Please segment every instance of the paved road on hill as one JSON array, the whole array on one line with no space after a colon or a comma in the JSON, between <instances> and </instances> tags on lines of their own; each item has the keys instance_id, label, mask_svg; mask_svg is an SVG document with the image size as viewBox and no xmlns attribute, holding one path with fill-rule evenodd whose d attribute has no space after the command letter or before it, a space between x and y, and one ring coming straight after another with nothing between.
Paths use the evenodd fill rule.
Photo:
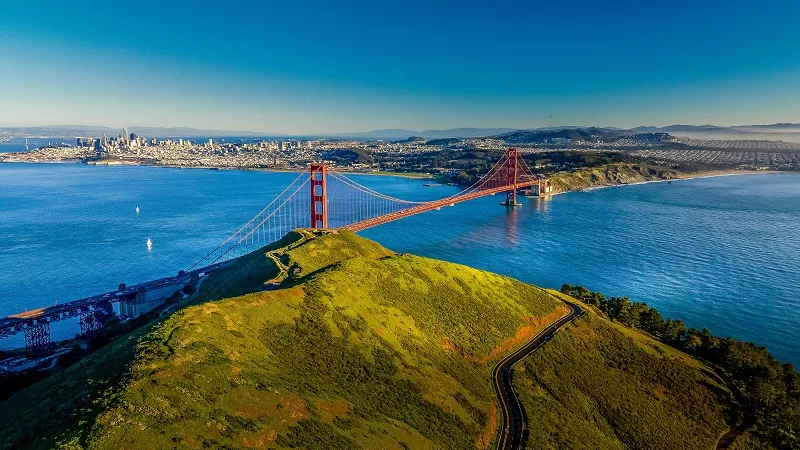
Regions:
<instances>
[{"instance_id":1,"label":"paved road on hill","mask_svg":"<svg viewBox=\"0 0 800 450\"><path fill-rule=\"evenodd\" d=\"M514 390L512 382L513 368L515 364L546 343L559 329L584 313L576 304L566 303L570 308L570 313L548 326L522 347L518 349L499 362L494 368L492 375L494 388L503 412L503 426L497 448L502 450L519 449L522 443L525 420L525 415L521 403Z\"/></svg>"}]
</instances>

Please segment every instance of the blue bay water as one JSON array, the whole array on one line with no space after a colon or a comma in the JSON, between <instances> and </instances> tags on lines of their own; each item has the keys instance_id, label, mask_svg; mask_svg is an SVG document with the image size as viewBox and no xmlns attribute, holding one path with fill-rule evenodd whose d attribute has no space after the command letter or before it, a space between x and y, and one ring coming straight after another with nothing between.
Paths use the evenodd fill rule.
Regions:
<instances>
[{"instance_id":1,"label":"blue bay water","mask_svg":"<svg viewBox=\"0 0 800 450\"><path fill-rule=\"evenodd\" d=\"M62 143L69 143L74 145L75 139L49 138L29 138L26 143L26 138L15 138L8 141L0 141L0 153L21 152L34 149L41 146L51 145L56 145Z\"/></svg>"},{"instance_id":2,"label":"blue bay water","mask_svg":"<svg viewBox=\"0 0 800 450\"><path fill-rule=\"evenodd\" d=\"M800 362L800 178L800 174L760 174L645 184L558 195L546 201L526 199L512 211L500 206L501 196L487 197L377 227L360 233L392 249L446 260L496 272L546 287L558 287L563 283L581 284L610 296L626 295L657 307L663 313L720 335L730 335L768 346L782 361ZM130 284L168 275L188 266L254 215L298 174L269 172L189 170L145 167L97 167L74 164L0 164L0 316L114 289L121 281ZM455 192L452 187L425 187L422 181L395 177L355 176L358 182L390 195L416 200L439 198ZM152 239L152 251L147 250L146 239Z\"/></svg>"}]
</instances>

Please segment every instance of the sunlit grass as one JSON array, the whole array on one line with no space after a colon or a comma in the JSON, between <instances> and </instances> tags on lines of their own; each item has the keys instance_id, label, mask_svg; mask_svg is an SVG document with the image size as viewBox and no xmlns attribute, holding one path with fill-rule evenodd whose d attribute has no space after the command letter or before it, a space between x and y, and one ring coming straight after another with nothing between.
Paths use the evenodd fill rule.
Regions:
<instances>
[{"instance_id":1,"label":"sunlit grass","mask_svg":"<svg viewBox=\"0 0 800 450\"><path fill-rule=\"evenodd\" d=\"M536 448L713 448L721 434L727 430L725 405L730 394L717 378L705 372L703 366L683 353L649 338L638 332L610 322L591 313L560 331L547 345L526 359L519 368L515 380L528 416L537 418L530 423L528 447Z\"/></svg>"},{"instance_id":2,"label":"sunlit grass","mask_svg":"<svg viewBox=\"0 0 800 450\"><path fill-rule=\"evenodd\" d=\"M47 421L37 405L41 395L51 395L53 404L59 403L56 387L64 383L80 384L86 371L69 370L51 377L46 390L37 385L15 397L15 406L32 413L25 418L42 434L41 447L60 442L103 448L224 447L295 446L311 448L391 447L428 448L485 448L487 431L493 437L498 417L489 420L495 399L490 380L491 365L501 356L491 352L534 319L552 314L562 303L543 290L500 276L453 264L391 252L350 232L315 235L303 230L282 242L249 255L203 282L200 293L206 299L227 298L186 307L153 328L117 341L113 356L120 360L110 364L108 351L97 352L81 364L116 375L109 392L72 388L66 392L81 393L69 408L71 413L97 400L97 410L76 420ZM264 290L265 281L280 279L282 289ZM23 428L2 426L14 431L12 442L27 434ZM445 345L446 341L460 348L460 353Z\"/></svg>"}]
</instances>

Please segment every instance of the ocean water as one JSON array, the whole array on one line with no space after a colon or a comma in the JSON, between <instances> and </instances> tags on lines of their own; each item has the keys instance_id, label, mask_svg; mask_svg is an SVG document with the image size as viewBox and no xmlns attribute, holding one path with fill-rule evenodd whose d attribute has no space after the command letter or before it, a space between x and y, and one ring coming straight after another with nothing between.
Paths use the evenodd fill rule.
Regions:
<instances>
[{"instance_id":1,"label":"ocean water","mask_svg":"<svg viewBox=\"0 0 800 450\"><path fill-rule=\"evenodd\" d=\"M800 361L800 174L759 174L644 184L557 195L547 200L523 199L523 206L512 210L500 206L501 196L486 197L391 223L360 233L392 249L447 260L497 272L545 287L558 288L562 283L581 284L610 296L626 295L656 307L663 313L719 335L729 335L768 346L782 361ZM189 266L267 204L297 174L248 171L220 171L142 167L98 167L75 164L0 164L0 316L115 289L120 282L130 284L168 275ZM440 198L455 192L453 187L427 187L419 180L364 175L355 177L360 183L393 196L415 200Z\"/></svg>"}]
</instances>

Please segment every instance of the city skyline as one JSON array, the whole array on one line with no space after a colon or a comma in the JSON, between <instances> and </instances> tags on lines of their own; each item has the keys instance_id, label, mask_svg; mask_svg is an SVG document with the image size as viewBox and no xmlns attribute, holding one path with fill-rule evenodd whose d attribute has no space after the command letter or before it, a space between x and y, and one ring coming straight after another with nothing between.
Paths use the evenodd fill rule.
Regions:
<instances>
[{"instance_id":1,"label":"city skyline","mask_svg":"<svg viewBox=\"0 0 800 450\"><path fill-rule=\"evenodd\" d=\"M800 58L792 25L800 15L800 4L784 2L753 6L741 0L720 7L677 2L668 7L622 2L617 9L584 3L530 5L507 2L492 5L404 3L403 8L354 3L336 7L324 4L296 9L286 5L244 5L235 10L169 7L144 4L129 7L95 6L89 3L39 6L32 3L6 5L0 31L0 66L0 126L36 126L71 123L119 128L126 125L236 130L293 135L349 133L398 128L421 130L475 127L546 128L552 115L554 125L590 125L629 128L642 125L711 124L726 126L800 121Z\"/></svg>"}]
</instances>

